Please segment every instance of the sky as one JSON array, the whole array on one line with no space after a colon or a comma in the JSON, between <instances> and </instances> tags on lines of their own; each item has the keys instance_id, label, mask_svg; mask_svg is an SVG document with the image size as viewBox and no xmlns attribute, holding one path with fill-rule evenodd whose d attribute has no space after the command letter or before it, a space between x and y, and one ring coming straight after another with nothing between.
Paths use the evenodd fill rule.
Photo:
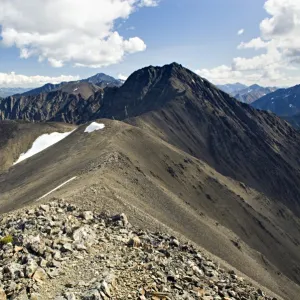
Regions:
<instances>
[{"instance_id":1,"label":"sky","mask_svg":"<svg viewBox=\"0 0 300 300\"><path fill-rule=\"evenodd\" d=\"M50 82L54 83L85 78L101 72L115 77L124 79L137 69L150 65L161 66L175 61L190 69L205 78L216 84L223 84L239 82L249 85L256 83L265 86L292 86L300 83L300 39L300 0L116 0L0 0L0 87L35 87Z\"/></svg>"}]
</instances>

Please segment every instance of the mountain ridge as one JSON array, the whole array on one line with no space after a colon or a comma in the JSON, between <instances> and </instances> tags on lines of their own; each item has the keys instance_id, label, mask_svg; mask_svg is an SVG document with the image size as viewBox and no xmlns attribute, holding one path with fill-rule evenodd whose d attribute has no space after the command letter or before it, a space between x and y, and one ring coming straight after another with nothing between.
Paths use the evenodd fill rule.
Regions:
<instances>
[{"instance_id":1,"label":"mountain ridge","mask_svg":"<svg viewBox=\"0 0 300 300\"><path fill-rule=\"evenodd\" d=\"M32 203L71 178L78 178L53 193L45 200L56 197L102 209L119 209L132 217L137 222L149 226L163 224L185 236L285 298L293 300L299 295L300 246L300 204L298 200L300 193L300 133L283 120L271 113L258 110L233 98L193 72L176 63L160 67L150 66L133 72L121 87L99 89L88 100L73 94L71 102L68 93L50 91L51 97L26 99L7 114L0 110L3 117L10 117L10 113L20 118L25 117L29 120L63 120L67 122L80 124L77 130L55 145L12 167L0 174L0 210L3 212ZM105 124L104 129L88 134L84 130L91 120ZM49 106L59 108L47 111Z\"/></svg>"},{"instance_id":2,"label":"mountain ridge","mask_svg":"<svg viewBox=\"0 0 300 300\"><path fill-rule=\"evenodd\" d=\"M283 88L278 90L263 97L252 103L252 106L258 109L264 110L268 110L280 116L290 117L299 113L300 113L300 85L297 85L290 88Z\"/></svg>"}]
</instances>

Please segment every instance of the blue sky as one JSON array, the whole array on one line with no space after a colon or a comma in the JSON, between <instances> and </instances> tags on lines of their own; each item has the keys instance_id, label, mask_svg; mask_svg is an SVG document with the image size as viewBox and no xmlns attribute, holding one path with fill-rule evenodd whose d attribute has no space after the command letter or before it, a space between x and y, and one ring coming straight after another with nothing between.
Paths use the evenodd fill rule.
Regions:
<instances>
[{"instance_id":1,"label":"blue sky","mask_svg":"<svg viewBox=\"0 0 300 300\"><path fill-rule=\"evenodd\" d=\"M175 61L185 66L216 83L222 83L240 81L250 84L254 81L261 81L265 85L272 84L272 76L282 70L274 65L274 58L270 63L271 67L263 71L259 64L255 70L244 65L251 64L251 59L273 51L268 49L264 46L257 49L250 45L240 49L236 48L242 42L247 43L253 39L262 37L263 42L273 41L274 37L263 37L260 23L266 18L271 19L270 13L264 6L268 1L271 6L279 5L277 0L264 1L260 0L243 1L239 0L161 0L157 3L153 0L125 0L131 3L131 12L119 12L128 8L115 8L107 4L107 11L103 11L104 16L109 14L114 8L117 12L107 21L114 25L109 30L103 23L98 23L97 16L91 16L91 20L95 19L94 24L73 24L80 17L82 1L76 0L78 7L78 11L74 11L74 18L70 17L68 24L61 20L61 28L59 28L60 20L58 15L57 27L48 26L46 18L36 20L36 28L26 20L22 21L16 20L12 17L8 17L0 13L1 35L3 39L0 51L0 86L19 84L18 79L4 82L5 75L12 72L26 76L52 77L56 79L62 75L85 77L101 72L117 77L121 74L127 76L137 69L150 65L161 65ZM96 53L103 46L94 43L100 35L107 36L116 31L129 45L119 46L115 54L111 55L110 50L117 46L115 41L104 46L103 54ZM65 27L70 28L68 35L62 40L57 39L49 46L43 42L45 34L62 32ZM0 5L11 1L16 11L23 13L26 18L35 18L22 5L20 0L0 0ZM103 8L105 3L112 0L86 0L95 3L100 4L99 9ZM24 80L18 85L36 85L35 80L28 81ZM238 57L243 57L242 65L234 61L235 68L232 69L233 60ZM49 0L29 0L35 3L36 10L40 10L36 3L40 1L42 5ZM289 67L284 71L288 79L290 73L296 71ZM24 32L30 35L31 42L24 36ZM241 29L245 30L241 36L236 33ZM76 48L76 52L70 54L66 52ZM280 85L294 83L287 80ZM69 42L65 42L71 34L72 38ZM84 37L85 28L89 38ZM138 40L130 41L135 36ZM59 0L63 3L70 0ZM87 19L91 13L87 11ZM19 51L23 51L22 58ZM267 78L268 73L273 74ZM145 1L143 5L139 1ZM72 44L78 39L78 43ZM43 8L41 5L41 16ZM273 82L278 83L278 79Z\"/></svg>"}]
</instances>

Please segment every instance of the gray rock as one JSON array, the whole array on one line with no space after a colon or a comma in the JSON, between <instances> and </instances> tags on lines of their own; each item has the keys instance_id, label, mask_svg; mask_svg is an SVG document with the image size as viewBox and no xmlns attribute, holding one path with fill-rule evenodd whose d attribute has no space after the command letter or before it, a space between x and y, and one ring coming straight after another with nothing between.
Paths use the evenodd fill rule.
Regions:
<instances>
[{"instance_id":1,"label":"gray rock","mask_svg":"<svg viewBox=\"0 0 300 300\"><path fill-rule=\"evenodd\" d=\"M90 290L86 292L82 295L82 299L85 300L102 300L102 298L98 290L94 289Z\"/></svg>"},{"instance_id":2,"label":"gray rock","mask_svg":"<svg viewBox=\"0 0 300 300\"><path fill-rule=\"evenodd\" d=\"M93 220L94 219L93 212L89 211L84 211L81 215L82 218L88 221L91 220Z\"/></svg>"},{"instance_id":3,"label":"gray rock","mask_svg":"<svg viewBox=\"0 0 300 300\"><path fill-rule=\"evenodd\" d=\"M86 225L74 231L73 236L73 238L77 245L78 244L87 244L85 243L91 244L95 243L96 237L96 235L94 231L90 226Z\"/></svg>"}]
</instances>

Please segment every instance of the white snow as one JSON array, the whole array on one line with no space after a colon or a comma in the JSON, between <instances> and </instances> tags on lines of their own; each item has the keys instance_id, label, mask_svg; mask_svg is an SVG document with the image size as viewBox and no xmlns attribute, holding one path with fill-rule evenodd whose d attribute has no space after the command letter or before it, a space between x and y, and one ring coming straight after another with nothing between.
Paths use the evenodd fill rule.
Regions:
<instances>
[{"instance_id":1,"label":"white snow","mask_svg":"<svg viewBox=\"0 0 300 300\"><path fill-rule=\"evenodd\" d=\"M89 133L100 130L105 128L105 125L101 123L93 122L85 129L84 133L85 131L85 133Z\"/></svg>"},{"instance_id":2,"label":"white snow","mask_svg":"<svg viewBox=\"0 0 300 300\"><path fill-rule=\"evenodd\" d=\"M57 143L71 134L74 130L73 131L62 133L55 132L48 134L44 134L38 137L33 143L31 148L26 152L21 154L17 161L12 165L14 165L40 152L53 145Z\"/></svg>"},{"instance_id":3,"label":"white snow","mask_svg":"<svg viewBox=\"0 0 300 300\"><path fill-rule=\"evenodd\" d=\"M44 195L35 201L38 201L44 198L60 188L70 182L77 178L77 176L76 176L74 177L73 177L70 179L66 181L60 185L58 186L54 189Z\"/></svg>"}]
</instances>

